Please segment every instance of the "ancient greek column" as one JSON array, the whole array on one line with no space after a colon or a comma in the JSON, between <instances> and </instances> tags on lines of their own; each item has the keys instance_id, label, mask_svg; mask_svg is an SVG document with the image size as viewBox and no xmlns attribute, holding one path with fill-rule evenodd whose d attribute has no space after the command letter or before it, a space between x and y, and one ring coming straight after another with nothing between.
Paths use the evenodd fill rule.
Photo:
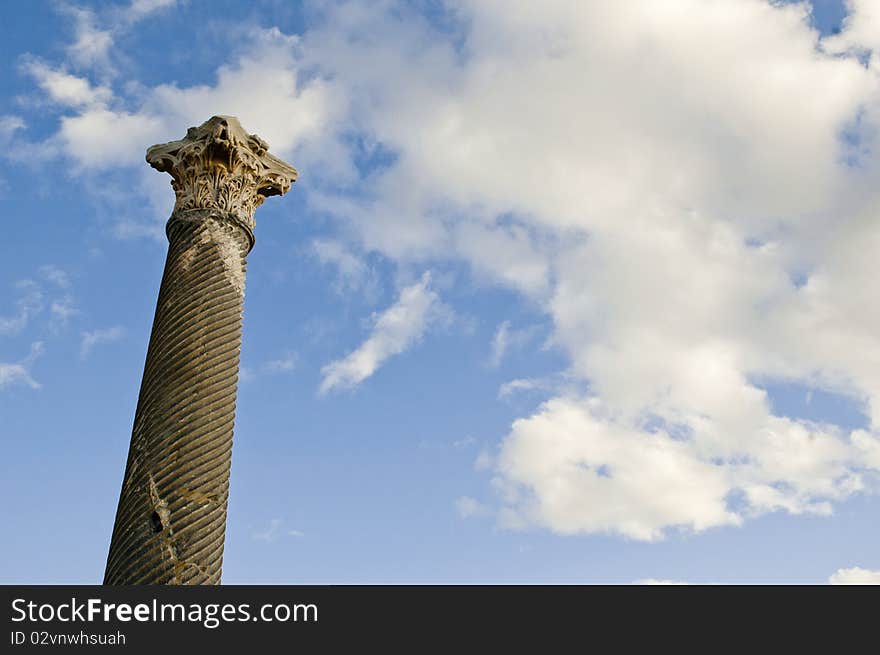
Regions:
<instances>
[{"instance_id":1,"label":"ancient greek column","mask_svg":"<svg viewBox=\"0 0 880 655\"><path fill-rule=\"evenodd\" d=\"M297 170L267 152L268 145L256 135L247 135L235 117L215 116L200 126L190 128L184 139L150 147L145 158L155 170L170 173L177 201L166 228L169 244L136 411L127 462L106 567L104 584L219 584L221 578L240 349L246 258L254 243L254 211L268 196L285 194L297 177Z\"/></svg>"}]
</instances>

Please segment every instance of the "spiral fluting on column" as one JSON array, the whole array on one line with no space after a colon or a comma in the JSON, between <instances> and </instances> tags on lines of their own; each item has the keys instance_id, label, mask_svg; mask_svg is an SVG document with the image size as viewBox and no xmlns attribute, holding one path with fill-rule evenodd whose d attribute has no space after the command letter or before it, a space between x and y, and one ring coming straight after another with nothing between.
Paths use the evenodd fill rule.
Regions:
<instances>
[{"instance_id":1,"label":"spiral fluting on column","mask_svg":"<svg viewBox=\"0 0 880 655\"><path fill-rule=\"evenodd\" d=\"M250 246L243 230L213 216L197 222L171 219L169 251L160 291L136 415L123 489L121 494L104 583L108 584L219 584L222 564L240 347L246 256Z\"/></svg>"},{"instance_id":2,"label":"spiral fluting on column","mask_svg":"<svg viewBox=\"0 0 880 655\"><path fill-rule=\"evenodd\" d=\"M178 202L166 229L169 245L139 396L125 473L105 571L104 584L220 584L222 566L241 337L246 258L253 245L253 211L267 195L282 195L296 178L296 170L266 153L266 144L253 135L247 135L233 117L215 117L198 128L191 128L185 140L150 148L147 159L156 169L171 172Z\"/></svg>"}]
</instances>

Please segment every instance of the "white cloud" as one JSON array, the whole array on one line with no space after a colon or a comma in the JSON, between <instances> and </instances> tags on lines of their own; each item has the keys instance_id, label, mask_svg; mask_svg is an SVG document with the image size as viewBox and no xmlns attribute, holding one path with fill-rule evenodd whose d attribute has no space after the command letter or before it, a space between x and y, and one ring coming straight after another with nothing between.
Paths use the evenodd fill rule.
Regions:
<instances>
[{"instance_id":1,"label":"white cloud","mask_svg":"<svg viewBox=\"0 0 880 655\"><path fill-rule=\"evenodd\" d=\"M45 265L40 268L40 275L63 293L62 295L52 300L49 305L49 311L51 315L50 325L55 329L65 326L78 311L74 298L68 291L71 287L70 279L66 272L54 265Z\"/></svg>"},{"instance_id":2,"label":"white cloud","mask_svg":"<svg viewBox=\"0 0 880 655\"><path fill-rule=\"evenodd\" d=\"M858 567L840 569L830 576L828 584L837 585L880 585L880 571L870 570Z\"/></svg>"},{"instance_id":3,"label":"white cloud","mask_svg":"<svg viewBox=\"0 0 880 655\"><path fill-rule=\"evenodd\" d=\"M298 48L298 39L284 34L276 29L254 31L253 47L235 62L218 69L216 85L182 88L172 85L161 85L152 90L145 103L144 112L165 117L168 138L180 138L181 125L197 125L216 113L237 115L247 130L255 132L268 141L274 152L287 157L295 147L315 157L306 179L323 174L331 176L341 173L339 165L332 162L338 148L334 139L327 139L326 129L335 122L342 104L336 94L341 92L319 79L309 79L301 74L293 52ZM324 171L315 167L321 163L325 166ZM314 142L323 136L321 143Z\"/></svg>"},{"instance_id":4,"label":"white cloud","mask_svg":"<svg viewBox=\"0 0 880 655\"><path fill-rule=\"evenodd\" d=\"M111 89L106 86L94 86L87 78L78 76L55 69L38 60L32 60L25 63L24 68L34 79L39 87L45 92L49 99L63 106L76 109L102 106L111 100L113 95Z\"/></svg>"},{"instance_id":5,"label":"white cloud","mask_svg":"<svg viewBox=\"0 0 880 655\"><path fill-rule=\"evenodd\" d=\"M521 226L487 226L466 222L455 226L450 236L459 255L465 258L479 277L497 282L534 296L543 296L549 288L550 267L547 258L546 245L535 239L528 229Z\"/></svg>"},{"instance_id":6,"label":"white cloud","mask_svg":"<svg viewBox=\"0 0 880 655\"><path fill-rule=\"evenodd\" d=\"M77 307L73 298L70 294L66 294L61 297L52 301L49 308L55 325L60 326L66 325L72 317L78 313Z\"/></svg>"},{"instance_id":7,"label":"white cloud","mask_svg":"<svg viewBox=\"0 0 880 655\"><path fill-rule=\"evenodd\" d=\"M321 264L335 267L338 273L338 280L336 286L338 292L343 293L358 292L370 299L376 298L379 291L379 283L376 273L368 266L364 260L338 241L323 239L317 239L312 242L312 252Z\"/></svg>"},{"instance_id":8,"label":"white cloud","mask_svg":"<svg viewBox=\"0 0 880 655\"><path fill-rule=\"evenodd\" d=\"M134 22L142 19L154 13L175 6L178 0L132 0L130 4L123 12L129 23Z\"/></svg>"},{"instance_id":9,"label":"white cloud","mask_svg":"<svg viewBox=\"0 0 880 655\"><path fill-rule=\"evenodd\" d=\"M242 364L239 366L238 378L241 383L249 383L257 378L257 373L250 367L246 365Z\"/></svg>"},{"instance_id":10,"label":"white cloud","mask_svg":"<svg viewBox=\"0 0 880 655\"><path fill-rule=\"evenodd\" d=\"M280 372L288 372L295 369L298 359L296 353L290 352L277 359L271 360L264 363L261 368L265 372L269 373Z\"/></svg>"},{"instance_id":11,"label":"white cloud","mask_svg":"<svg viewBox=\"0 0 880 655\"><path fill-rule=\"evenodd\" d=\"M535 327L519 329L512 329L509 321L504 321L497 328L491 342L491 349L489 361L490 366L495 367L499 366L504 357L510 350L523 347L528 341L532 339L536 331Z\"/></svg>"},{"instance_id":12,"label":"white cloud","mask_svg":"<svg viewBox=\"0 0 880 655\"><path fill-rule=\"evenodd\" d=\"M0 317L0 334L16 334L21 332L37 317L44 312L47 302L47 292L43 285L33 279L27 278L18 281L14 286L18 289L19 297L16 302L16 310L14 314ZM68 276L63 270L51 265L40 267L40 275L62 294L49 300L50 328L55 329L62 327L78 312L74 299L69 290L71 286Z\"/></svg>"},{"instance_id":13,"label":"white cloud","mask_svg":"<svg viewBox=\"0 0 880 655\"><path fill-rule=\"evenodd\" d=\"M494 459L489 451L484 448L479 453L474 461L473 468L477 471L485 471L491 469L494 463Z\"/></svg>"},{"instance_id":14,"label":"white cloud","mask_svg":"<svg viewBox=\"0 0 880 655\"><path fill-rule=\"evenodd\" d=\"M17 131L25 128L26 124L21 117L13 115L0 115L0 144L5 144L9 142Z\"/></svg>"},{"instance_id":15,"label":"white cloud","mask_svg":"<svg viewBox=\"0 0 880 655\"><path fill-rule=\"evenodd\" d=\"M121 219L114 224L112 234L120 239L131 239L148 238L163 244L167 239L164 229L164 221L153 220Z\"/></svg>"},{"instance_id":16,"label":"white cloud","mask_svg":"<svg viewBox=\"0 0 880 655\"><path fill-rule=\"evenodd\" d=\"M269 543L276 541L278 537L282 535L281 529L284 522L281 518L272 518L265 530L257 531L252 534L252 539ZM304 532L294 529L289 529L284 532L287 536L297 538L305 536Z\"/></svg>"},{"instance_id":17,"label":"white cloud","mask_svg":"<svg viewBox=\"0 0 880 655\"><path fill-rule=\"evenodd\" d=\"M491 344L490 364L496 367L499 365L507 350L509 344L508 339L510 321L504 321L497 329L493 337Z\"/></svg>"},{"instance_id":18,"label":"white cloud","mask_svg":"<svg viewBox=\"0 0 880 655\"><path fill-rule=\"evenodd\" d=\"M852 434L851 439L854 445L860 452L860 460L868 467L880 471L880 435L875 434L871 434L864 430L855 430Z\"/></svg>"},{"instance_id":19,"label":"white cloud","mask_svg":"<svg viewBox=\"0 0 880 655\"><path fill-rule=\"evenodd\" d=\"M74 64L81 67L96 67L106 71L112 70L110 62L110 50L113 45L113 35L111 30L99 28L97 24L99 19L95 13L88 9L63 4L61 9L73 19L75 41L67 47L68 59Z\"/></svg>"},{"instance_id":20,"label":"white cloud","mask_svg":"<svg viewBox=\"0 0 880 655\"><path fill-rule=\"evenodd\" d=\"M364 275L366 268L362 260L354 255L338 242L330 240L315 239L312 243L312 248L316 256L322 264L331 264L336 266L339 270L340 274L346 277L353 277L358 278Z\"/></svg>"},{"instance_id":21,"label":"white cloud","mask_svg":"<svg viewBox=\"0 0 880 655\"><path fill-rule=\"evenodd\" d=\"M162 125L161 120L149 115L137 115L121 111L114 111L102 106L96 106L77 115L62 118L61 125L56 137L68 155L82 167L98 170L132 163L136 155L143 159L144 143L154 143L160 140Z\"/></svg>"},{"instance_id":22,"label":"white cloud","mask_svg":"<svg viewBox=\"0 0 880 655\"><path fill-rule=\"evenodd\" d=\"M283 522L280 518L276 518L271 519L268 527L262 531L256 532L252 535L253 539L269 543L274 541L277 537L280 528Z\"/></svg>"},{"instance_id":23,"label":"white cloud","mask_svg":"<svg viewBox=\"0 0 880 655\"><path fill-rule=\"evenodd\" d=\"M106 7L97 12L86 8L68 5L61 5L59 10L71 17L73 24L74 40L66 49L69 62L82 69L92 69L103 75L114 75L116 71L112 63L116 38L144 19L159 11L174 6L178 0L132 0L128 5Z\"/></svg>"},{"instance_id":24,"label":"white cloud","mask_svg":"<svg viewBox=\"0 0 880 655\"><path fill-rule=\"evenodd\" d=\"M396 303L373 318L373 328L369 337L356 349L344 358L323 366L320 394L337 389L351 389L369 377L388 359L403 352L419 341L430 324L437 316L441 304L438 296L430 287L430 274L425 272L420 281L402 289Z\"/></svg>"},{"instance_id":25,"label":"white cloud","mask_svg":"<svg viewBox=\"0 0 880 655\"><path fill-rule=\"evenodd\" d=\"M22 385L30 387L32 389L38 389L42 386L32 377L30 369L32 364L43 352L43 346L42 342L34 342L31 346L30 352L28 356L16 363L8 363L0 362L0 390L17 385Z\"/></svg>"},{"instance_id":26,"label":"white cloud","mask_svg":"<svg viewBox=\"0 0 880 655\"><path fill-rule=\"evenodd\" d=\"M45 279L62 289L66 289L71 286L69 278L66 272L53 265L45 265L40 268L40 273Z\"/></svg>"},{"instance_id":27,"label":"white cloud","mask_svg":"<svg viewBox=\"0 0 880 655\"><path fill-rule=\"evenodd\" d=\"M242 365L239 371L239 379L244 383L252 382L260 376L283 373L288 373L294 370L298 363L298 355L294 352L288 351L281 356L275 359L267 360L258 366L253 367Z\"/></svg>"},{"instance_id":28,"label":"white cloud","mask_svg":"<svg viewBox=\"0 0 880 655\"><path fill-rule=\"evenodd\" d=\"M498 399L506 399L518 392L525 391L539 390L547 388L546 381L539 379L521 378L511 380L500 385L497 395Z\"/></svg>"},{"instance_id":29,"label":"white cloud","mask_svg":"<svg viewBox=\"0 0 880 655\"><path fill-rule=\"evenodd\" d=\"M16 310L13 316L0 316L0 334L16 334L20 332L28 325L29 321L41 312L44 306L44 294L40 285L30 279L24 279L17 282L15 286L19 291L19 297L16 303Z\"/></svg>"},{"instance_id":30,"label":"white cloud","mask_svg":"<svg viewBox=\"0 0 880 655\"><path fill-rule=\"evenodd\" d=\"M112 327L83 332L80 347L80 356L84 359L88 357L94 347L99 344L117 341L124 336L124 329L120 326L112 326Z\"/></svg>"},{"instance_id":31,"label":"white cloud","mask_svg":"<svg viewBox=\"0 0 880 655\"><path fill-rule=\"evenodd\" d=\"M645 434L617 424L608 417L598 401L553 399L544 404L540 413L516 422L499 455L497 483L512 510L506 521L511 526L534 522L565 534L584 532L618 532L633 539L650 540L661 538L664 526L691 526L697 530L716 525L737 524L740 518L727 508L725 499L730 490L725 468L695 458L688 444L663 432Z\"/></svg>"},{"instance_id":32,"label":"white cloud","mask_svg":"<svg viewBox=\"0 0 880 655\"><path fill-rule=\"evenodd\" d=\"M838 53L853 53L858 54L875 52L880 46L880 8L874 0L845 0L849 13L845 19L841 33L825 40L824 48L827 52Z\"/></svg>"},{"instance_id":33,"label":"white cloud","mask_svg":"<svg viewBox=\"0 0 880 655\"><path fill-rule=\"evenodd\" d=\"M0 362L0 390L18 384L23 384L37 390L41 385L33 379L30 373L24 365L16 363L12 364L8 363Z\"/></svg>"},{"instance_id":34,"label":"white cloud","mask_svg":"<svg viewBox=\"0 0 880 655\"><path fill-rule=\"evenodd\" d=\"M568 375L563 374L532 378L518 378L510 380L500 385L497 394L497 399L508 401L518 394L525 394L530 393L534 396L564 395L570 397L576 394L584 386L579 380Z\"/></svg>"}]
</instances>

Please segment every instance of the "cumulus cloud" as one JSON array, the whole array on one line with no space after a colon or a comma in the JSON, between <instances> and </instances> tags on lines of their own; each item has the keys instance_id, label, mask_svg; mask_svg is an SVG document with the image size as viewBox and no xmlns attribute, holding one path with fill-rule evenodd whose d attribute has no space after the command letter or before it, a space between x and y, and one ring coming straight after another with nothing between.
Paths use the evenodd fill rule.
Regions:
<instances>
[{"instance_id":1,"label":"cumulus cloud","mask_svg":"<svg viewBox=\"0 0 880 655\"><path fill-rule=\"evenodd\" d=\"M671 528L693 531L733 524L770 511L828 513L844 497L877 489L880 424L880 321L874 272L880 247L877 144L880 89L877 58L863 56L877 44L874 2L854 0L842 34L824 41L810 25L807 5L747 0L640 2L547 2L463 0L447 5L443 32L403 3L330 3L301 37L255 29L246 48L218 69L212 85L147 87L122 110L100 88L44 74L43 93L70 109L54 139L85 175L104 166L142 165L143 143L171 139L218 111L235 114L302 169L310 206L333 217L365 252L376 251L406 266L449 257L466 264L480 283L514 288L552 322L551 340L570 360L565 375L590 393L553 390L553 397L512 425L493 464L503 526L539 525L560 533L607 532L645 540L661 539ZM354 353L324 367L321 391L355 386L420 338L435 296L425 280L404 290L398 303L375 318L373 333ZM775 414L762 383L777 379L849 395L863 404L869 420L858 432ZM359 142L392 154L381 167L362 173L353 162L366 153Z\"/></svg>"},{"instance_id":2,"label":"cumulus cloud","mask_svg":"<svg viewBox=\"0 0 880 655\"><path fill-rule=\"evenodd\" d=\"M842 53L866 54L872 57L876 57L875 51L880 47L880 9L874 0L845 0L849 13L845 19L841 33L825 40L823 47L827 52Z\"/></svg>"},{"instance_id":3,"label":"cumulus cloud","mask_svg":"<svg viewBox=\"0 0 880 655\"><path fill-rule=\"evenodd\" d=\"M106 328L98 329L91 331L86 331L82 333L80 349L80 355L82 359L86 359L91 353L94 347L100 344L117 341L124 336L124 329L120 326L114 326Z\"/></svg>"},{"instance_id":4,"label":"cumulus cloud","mask_svg":"<svg viewBox=\"0 0 880 655\"><path fill-rule=\"evenodd\" d=\"M304 36L305 56L334 72L335 83L382 100L358 105L357 121L398 156L358 199L327 200L323 206L355 226L367 246L404 261L451 253L469 263L478 277L516 289L539 304L553 320L553 340L571 359L568 375L588 383L590 394L557 396L515 423L502 445L494 481L504 505L502 524L511 527L539 525L560 533L607 532L644 540L661 539L670 528L700 531L772 511L830 513L834 502L871 487L877 474L855 436L838 428L774 415L760 379L796 380L869 400L879 396L880 316L871 311L872 260L880 237L873 215L872 163L863 156L872 130L860 130L861 151L841 135L875 119L864 108L877 93L877 77L855 58L822 56L804 5L773 5L755 0L708 3L678 0L657 7L648 3L543 3L458 2L454 17L465 56L422 22L344 6L325 29ZM348 31L376 35L372 40L347 40Z\"/></svg>"},{"instance_id":5,"label":"cumulus cloud","mask_svg":"<svg viewBox=\"0 0 880 655\"><path fill-rule=\"evenodd\" d=\"M870 570L858 567L840 569L830 576L828 584L837 585L880 585L880 571Z\"/></svg>"},{"instance_id":6,"label":"cumulus cloud","mask_svg":"<svg viewBox=\"0 0 880 655\"><path fill-rule=\"evenodd\" d=\"M508 512L504 521L512 528L531 523L542 524L560 533L597 532L618 532L635 539L650 540L658 538L664 525L689 525L699 530L708 526L739 523L739 517L728 509L725 500L729 490L726 470L694 457L687 443L663 432L647 434L618 425L608 418L598 400L588 401L555 399L545 403L540 414L516 422L500 453L496 481L509 505L518 508Z\"/></svg>"}]
</instances>

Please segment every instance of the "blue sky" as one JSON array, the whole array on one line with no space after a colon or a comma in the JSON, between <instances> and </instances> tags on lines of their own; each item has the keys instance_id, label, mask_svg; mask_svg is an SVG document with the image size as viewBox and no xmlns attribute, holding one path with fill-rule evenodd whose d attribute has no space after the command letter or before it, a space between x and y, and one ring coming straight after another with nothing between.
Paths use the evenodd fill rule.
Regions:
<instances>
[{"instance_id":1,"label":"blue sky","mask_svg":"<svg viewBox=\"0 0 880 655\"><path fill-rule=\"evenodd\" d=\"M102 577L165 251L163 228L174 200L167 178L144 164L145 149L217 114L233 114L301 172L294 189L257 210L257 243L249 258L242 358L224 570L225 583L627 583L641 581L806 583L880 581L880 328L873 263L880 254L877 141L880 125L880 22L870 0L778 4L755 0L635 2L500 2L209 2L202 0L6 3L0 72L0 188L7 224L0 268L0 489L7 500L0 580L7 583L93 583Z\"/></svg>"}]
</instances>

